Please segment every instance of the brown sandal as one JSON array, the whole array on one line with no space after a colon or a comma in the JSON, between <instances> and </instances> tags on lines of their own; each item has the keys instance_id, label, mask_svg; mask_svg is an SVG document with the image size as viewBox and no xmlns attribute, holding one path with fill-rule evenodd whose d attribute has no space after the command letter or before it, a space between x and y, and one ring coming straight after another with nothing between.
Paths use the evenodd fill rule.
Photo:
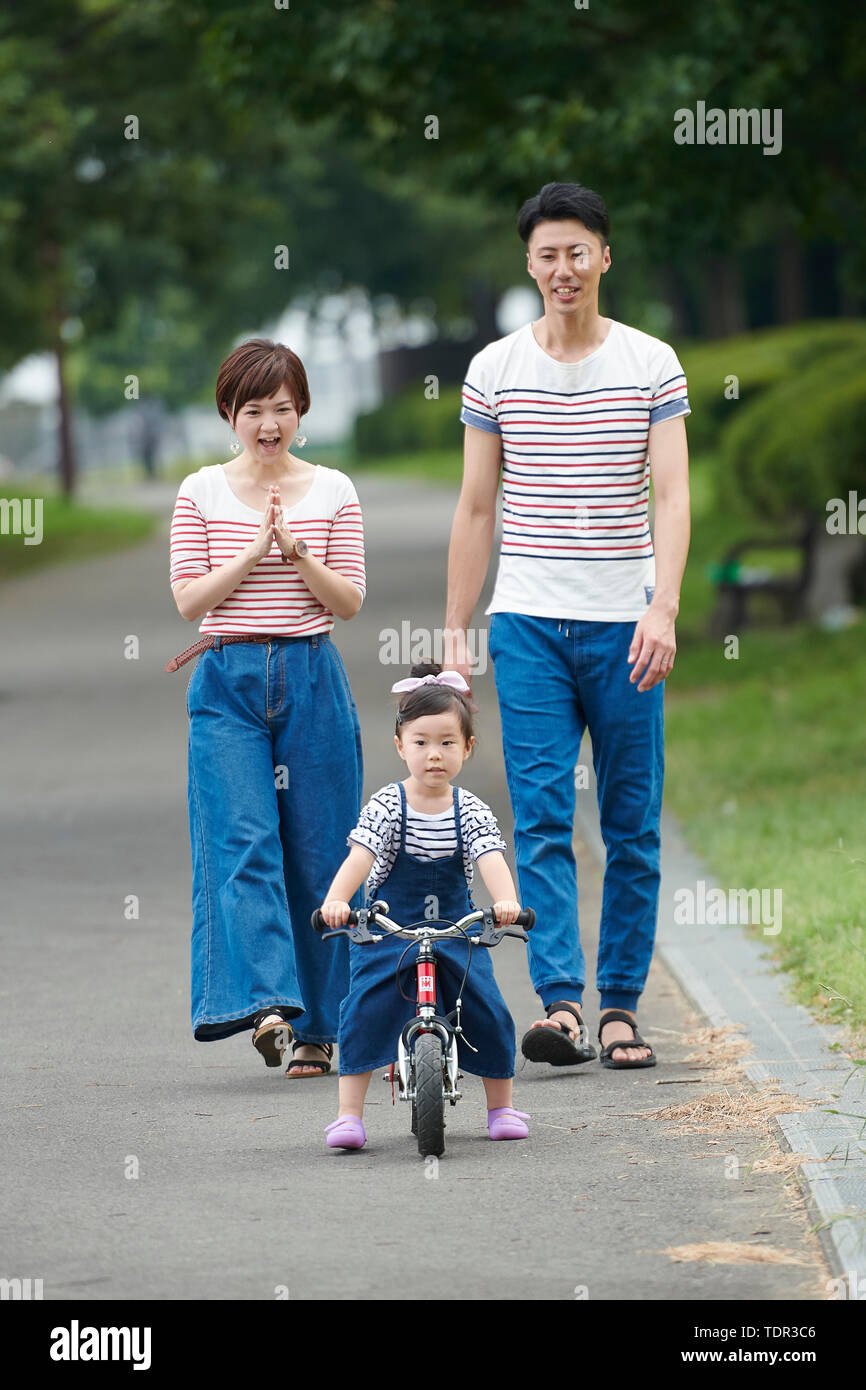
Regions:
<instances>
[{"instance_id":1,"label":"brown sandal","mask_svg":"<svg viewBox=\"0 0 866 1390\"><path fill-rule=\"evenodd\" d=\"M284 1053L292 1039L293 1033L291 1026L286 1020L282 1019L262 1025L259 1021L278 1011L275 1009L263 1009L254 1016L252 1040L253 1044L263 1057L268 1067L277 1067L281 1065Z\"/></svg>"},{"instance_id":2,"label":"brown sandal","mask_svg":"<svg viewBox=\"0 0 866 1390\"><path fill-rule=\"evenodd\" d=\"M317 1070L313 1073L306 1073L307 1076L320 1074L325 1075L331 1071L331 1060L333 1056L333 1045L329 1043L320 1043L310 1042L298 1039L292 1042L293 1059L288 1065L285 1073L287 1077L293 1075L297 1072L303 1078L305 1074L300 1068L311 1067ZM321 1061L314 1059L295 1059L294 1054L297 1049L304 1046L312 1046L324 1052L327 1060Z\"/></svg>"}]
</instances>

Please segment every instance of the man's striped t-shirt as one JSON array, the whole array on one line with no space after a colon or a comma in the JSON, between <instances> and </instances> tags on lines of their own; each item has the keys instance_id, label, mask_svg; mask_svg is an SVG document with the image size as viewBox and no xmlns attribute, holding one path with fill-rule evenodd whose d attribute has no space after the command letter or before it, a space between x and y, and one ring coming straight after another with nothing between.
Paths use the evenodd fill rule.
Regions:
<instances>
[{"instance_id":1,"label":"man's striped t-shirt","mask_svg":"<svg viewBox=\"0 0 866 1390\"><path fill-rule=\"evenodd\" d=\"M256 538L264 512L248 506L232 491L222 464L203 467L182 481L175 506L170 532L170 584L202 576L228 562ZM275 540L269 555L260 560L227 598L204 616L199 629L201 633L263 633L302 635L330 632L334 625L333 614L310 592L294 562L284 563ZM308 543L312 555L353 582L364 598L365 590L364 540L361 509L352 480L340 471L319 465L308 493L295 505L283 510L284 523L295 537Z\"/></svg>"},{"instance_id":2,"label":"man's striped t-shirt","mask_svg":"<svg viewBox=\"0 0 866 1390\"><path fill-rule=\"evenodd\" d=\"M648 440L651 424L690 412L685 375L673 349L661 340L613 320L606 339L596 351L574 364L555 360L539 346L530 324L482 349L471 361L463 391L462 423L502 437L502 544L496 584L487 614L508 611L540 616L607 621L637 620L645 611L655 588L655 567L648 519L649 473Z\"/></svg>"}]
</instances>

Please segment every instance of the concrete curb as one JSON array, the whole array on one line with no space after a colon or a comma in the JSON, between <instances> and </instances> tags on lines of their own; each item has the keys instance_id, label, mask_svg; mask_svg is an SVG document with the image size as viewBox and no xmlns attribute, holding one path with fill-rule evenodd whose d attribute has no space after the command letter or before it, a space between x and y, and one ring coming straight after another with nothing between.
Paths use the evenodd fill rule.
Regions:
<instances>
[{"instance_id":1,"label":"concrete curb","mask_svg":"<svg viewBox=\"0 0 866 1390\"><path fill-rule=\"evenodd\" d=\"M792 1152L810 1156L799 1168L821 1225L820 1233L831 1265L840 1279L836 1297L866 1300L866 1068L854 1066L837 1050L843 1033L815 1021L803 1007L790 1001L785 976L764 951L762 943L737 923L720 926L685 925L674 920L675 892L704 883L706 891L718 886L687 847L673 818L663 814L661 872L657 946L663 960L693 1004L717 1027L742 1024L755 1048L744 1065L747 1076L757 1085L775 1076L785 1091L819 1103L814 1110L777 1116L777 1129ZM580 763L589 769L589 786L578 789L576 823L580 834L603 870L607 854L600 833L595 780L589 754Z\"/></svg>"}]
</instances>

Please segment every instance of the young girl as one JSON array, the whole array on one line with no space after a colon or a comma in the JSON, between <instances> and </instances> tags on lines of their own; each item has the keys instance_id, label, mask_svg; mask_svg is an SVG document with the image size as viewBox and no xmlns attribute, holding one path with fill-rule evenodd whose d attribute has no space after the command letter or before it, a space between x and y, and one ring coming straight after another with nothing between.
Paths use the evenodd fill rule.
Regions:
<instances>
[{"instance_id":1,"label":"young girl","mask_svg":"<svg viewBox=\"0 0 866 1390\"><path fill-rule=\"evenodd\" d=\"M340 471L312 464L290 451L311 399L303 363L287 346L255 338L236 347L219 369L217 409L238 435L237 457L193 472L181 483L171 529L171 584L179 612L189 622L201 620L202 639L167 664L171 671L201 652L186 693L189 722L189 818L193 867L191 979L193 1036L207 1042L247 1030L268 1067L279 1067L294 1031L289 1077L314 1077L329 1072L340 1002L348 986L348 951L324 952L309 930L310 917L344 848L345 825L353 823L361 803L362 761L359 721L342 661L330 636L336 617L348 622L359 610L366 590L361 509L352 481Z\"/></svg>"},{"instance_id":2,"label":"young girl","mask_svg":"<svg viewBox=\"0 0 866 1390\"><path fill-rule=\"evenodd\" d=\"M458 673L427 663L413 668L412 677L391 687L401 698L396 718L395 745L410 774L405 780L382 787L362 809L358 823L348 837L351 849L331 885L321 911L329 927L346 925L352 897L366 877L368 899L385 898L395 921L407 926L425 918L432 900L435 917L454 922L474 910L469 892L473 861L477 861L500 925L512 923L520 912L498 825L490 809L470 792L450 786L475 744L467 684ZM328 1147L359 1148L367 1141L362 1119L364 1100L373 1071L393 1061L397 1037L415 1010L400 994L394 974L407 942L387 937L373 946L350 945L350 987L341 1007L338 1039L340 1050L339 1118L326 1128ZM475 949L463 993L463 1027L474 1052L457 1039L461 1069L483 1077L488 1109L488 1132L491 1140L526 1138L528 1115L511 1108L515 1049L514 1023L496 983L488 949ZM467 944L458 938L437 943L437 959L444 1013L453 1008L466 964ZM412 977L411 966L402 981L404 992Z\"/></svg>"}]
</instances>

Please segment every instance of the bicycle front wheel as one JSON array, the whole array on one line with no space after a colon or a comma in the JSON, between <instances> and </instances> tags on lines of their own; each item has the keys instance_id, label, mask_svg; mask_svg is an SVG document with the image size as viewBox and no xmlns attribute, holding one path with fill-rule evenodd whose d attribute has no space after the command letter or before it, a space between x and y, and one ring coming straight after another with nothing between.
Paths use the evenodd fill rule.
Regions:
<instances>
[{"instance_id":1,"label":"bicycle front wheel","mask_svg":"<svg viewBox=\"0 0 866 1390\"><path fill-rule=\"evenodd\" d=\"M443 1055L441 1039L434 1033L422 1033L417 1038L414 1051L415 1065L415 1098L413 1107L414 1129L417 1135L418 1149L421 1156L441 1156L445 1148L444 1134Z\"/></svg>"}]
</instances>

